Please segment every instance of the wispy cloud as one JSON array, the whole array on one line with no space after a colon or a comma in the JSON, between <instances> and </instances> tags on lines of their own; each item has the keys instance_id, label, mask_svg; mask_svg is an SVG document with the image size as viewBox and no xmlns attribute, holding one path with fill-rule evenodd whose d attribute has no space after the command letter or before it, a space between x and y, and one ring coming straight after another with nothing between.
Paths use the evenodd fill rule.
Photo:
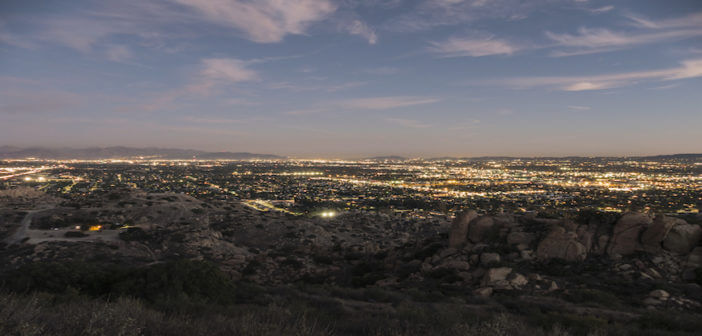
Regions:
<instances>
[{"instance_id":1,"label":"wispy cloud","mask_svg":"<svg viewBox=\"0 0 702 336\"><path fill-rule=\"evenodd\" d=\"M579 48L575 50L555 53L554 56L562 56L605 51L620 49L633 46L687 38L702 35L702 30L691 29L660 32L650 32L634 34L630 33L614 32L607 29L596 29L580 28L577 34L558 34L550 32L546 32L546 36L562 47Z\"/></svg>"},{"instance_id":2,"label":"wispy cloud","mask_svg":"<svg viewBox=\"0 0 702 336\"><path fill-rule=\"evenodd\" d=\"M358 81L349 81L351 82L333 84L323 85L316 85L300 84L288 82L277 82L269 84L267 88L274 89L282 89L289 90L295 92L318 91L334 92L346 90L351 89L365 85L368 82Z\"/></svg>"},{"instance_id":3,"label":"wispy cloud","mask_svg":"<svg viewBox=\"0 0 702 336\"><path fill-rule=\"evenodd\" d=\"M498 110L497 109L497 114L498 114L502 116L507 116L515 114L513 113L515 112L511 109L506 108L502 108Z\"/></svg>"},{"instance_id":4,"label":"wispy cloud","mask_svg":"<svg viewBox=\"0 0 702 336\"><path fill-rule=\"evenodd\" d=\"M83 102L82 96L70 92L54 90L48 90L25 89L21 90L6 90L0 94L0 114L13 115L41 114L55 112L70 108L74 108Z\"/></svg>"},{"instance_id":5,"label":"wispy cloud","mask_svg":"<svg viewBox=\"0 0 702 336\"><path fill-rule=\"evenodd\" d=\"M343 101L338 104L343 107L355 109L382 110L419 105L435 103L441 100L433 97L405 96L387 96L385 97L361 98L352 99Z\"/></svg>"},{"instance_id":6,"label":"wispy cloud","mask_svg":"<svg viewBox=\"0 0 702 336\"><path fill-rule=\"evenodd\" d=\"M378 75L391 75L399 73L399 69L395 67L378 67L376 68L371 68L365 69L362 71L369 74Z\"/></svg>"},{"instance_id":7,"label":"wispy cloud","mask_svg":"<svg viewBox=\"0 0 702 336\"><path fill-rule=\"evenodd\" d=\"M181 117L181 120L186 121L190 123L211 124L233 124L242 123L242 120L238 119L213 118L206 118L189 116Z\"/></svg>"},{"instance_id":8,"label":"wispy cloud","mask_svg":"<svg viewBox=\"0 0 702 336\"><path fill-rule=\"evenodd\" d=\"M417 128L415 129L424 128L428 128L432 126L432 125L424 122L412 119L396 118L385 118L385 121L389 123L397 125L408 128Z\"/></svg>"},{"instance_id":9,"label":"wispy cloud","mask_svg":"<svg viewBox=\"0 0 702 336\"><path fill-rule=\"evenodd\" d=\"M369 44L373 45L378 42L378 37L374 29L365 23L361 21L356 19L351 21L343 26L344 29L350 33L348 34L360 36L367 40Z\"/></svg>"},{"instance_id":10,"label":"wispy cloud","mask_svg":"<svg viewBox=\"0 0 702 336\"><path fill-rule=\"evenodd\" d=\"M436 103L441 99L433 97L411 96L385 96L383 97L357 98L337 101L331 101L319 104L310 108L298 109L283 112L283 114L299 116L326 113L341 110L387 110L405 107Z\"/></svg>"},{"instance_id":11,"label":"wispy cloud","mask_svg":"<svg viewBox=\"0 0 702 336\"><path fill-rule=\"evenodd\" d=\"M316 107L318 108L299 109L291 110L283 112L283 114L295 116L299 116L310 115L325 113L329 111L330 109L326 107Z\"/></svg>"},{"instance_id":12,"label":"wispy cloud","mask_svg":"<svg viewBox=\"0 0 702 336\"><path fill-rule=\"evenodd\" d=\"M263 43L279 42L288 34L304 34L309 25L323 19L336 10L336 6L330 0L302 0L290 1L268 0L242 1L212 0L173 0L202 14L204 18L220 25L231 27L241 31L252 41Z\"/></svg>"},{"instance_id":13,"label":"wispy cloud","mask_svg":"<svg viewBox=\"0 0 702 336\"><path fill-rule=\"evenodd\" d=\"M183 99L198 98L218 93L218 89L244 82L256 81L260 80L259 73L250 68L251 63L256 64L255 59L253 62L230 58L209 58L202 59L199 65L199 71L189 79L189 83L185 86L179 87L155 94L144 103L140 104L137 108L147 111L155 111L174 107L176 101ZM254 103L233 98L229 98L222 102L226 104L243 105L250 105Z\"/></svg>"},{"instance_id":14,"label":"wispy cloud","mask_svg":"<svg viewBox=\"0 0 702 336\"><path fill-rule=\"evenodd\" d=\"M471 119L473 120L468 120L452 124L453 125L448 128L451 130L457 131L461 131L475 129L478 127L481 122L480 120L476 119Z\"/></svg>"},{"instance_id":15,"label":"wispy cloud","mask_svg":"<svg viewBox=\"0 0 702 336\"><path fill-rule=\"evenodd\" d=\"M574 105L570 105L566 107L568 108L568 109L580 111L586 111L591 109L591 107L589 106Z\"/></svg>"},{"instance_id":16,"label":"wispy cloud","mask_svg":"<svg viewBox=\"0 0 702 336\"><path fill-rule=\"evenodd\" d=\"M132 58L132 53L130 49L126 46L122 45L110 45L105 52L108 59L115 62L123 62Z\"/></svg>"},{"instance_id":17,"label":"wispy cloud","mask_svg":"<svg viewBox=\"0 0 702 336\"><path fill-rule=\"evenodd\" d=\"M603 6L598 8L590 9L591 12L596 13L603 13L608 12L614 9L615 7L611 5L606 5L608 6Z\"/></svg>"},{"instance_id":18,"label":"wispy cloud","mask_svg":"<svg viewBox=\"0 0 702 336\"><path fill-rule=\"evenodd\" d=\"M437 53L444 57L477 57L493 55L509 55L519 50L519 47L505 40L497 39L491 36L483 38L478 38L466 37L468 38L453 37L441 42L431 42L430 51Z\"/></svg>"},{"instance_id":19,"label":"wispy cloud","mask_svg":"<svg viewBox=\"0 0 702 336\"><path fill-rule=\"evenodd\" d=\"M545 32L546 36L555 43L555 48L560 46L561 50L554 51L551 55L557 57L581 55L614 51L643 45L667 42L702 36L702 13L696 13L684 17L655 21L650 20L640 17L629 15L628 17L632 22L634 27L640 28L635 31L613 31L609 29L580 27L576 34Z\"/></svg>"},{"instance_id":20,"label":"wispy cloud","mask_svg":"<svg viewBox=\"0 0 702 336\"><path fill-rule=\"evenodd\" d=\"M257 72L247 67L247 62L241 60L230 58L211 58L209 59L203 59L200 72L196 81L189 86L188 90L195 93L208 94L211 89L219 85L229 85L241 82L258 80L259 76Z\"/></svg>"},{"instance_id":21,"label":"wispy cloud","mask_svg":"<svg viewBox=\"0 0 702 336\"><path fill-rule=\"evenodd\" d=\"M702 12L696 12L698 13L693 13L680 17L657 20L652 20L645 17L634 14L630 14L626 15L633 25L640 28L663 29L681 28L688 27L702 27Z\"/></svg>"},{"instance_id":22,"label":"wispy cloud","mask_svg":"<svg viewBox=\"0 0 702 336\"><path fill-rule=\"evenodd\" d=\"M548 4L551 0L534 0L528 1L514 0L429 0L416 3L411 10L388 21L385 25L385 29L396 31L411 32L431 29L438 26L457 25L483 19L519 20L524 18L536 8Z\"/></svg>"},{"instance_id":23,"label":"wispy cloud","mask_svg":"<svg viewBox=\"0 0 702 336\"><path fill-rule=\"evenodd\" d=\"M544 87L557 90L568 91L582 91L606 89L630 85L644 81L668 81L702 77L702 59L685 60L677 67L659 70L655 70L598 75L594 76L532 77L526 77L492 81L492 83L503 84L517 88L523 88Z\"/></svg>"}]
</instances>

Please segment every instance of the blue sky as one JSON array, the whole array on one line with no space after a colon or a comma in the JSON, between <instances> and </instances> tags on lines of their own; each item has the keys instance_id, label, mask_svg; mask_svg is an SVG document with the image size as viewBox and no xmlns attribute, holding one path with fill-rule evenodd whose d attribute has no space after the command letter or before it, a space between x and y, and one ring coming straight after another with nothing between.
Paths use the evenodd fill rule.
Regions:
<instances>
[{"instance_id":1,"label":"blue sky","mask_svg":"<svg viewBox=\"0 0 702 336\"><path fill-rule=\"evenodd\" d=\"M414 156L547 155L627 155L702 152L702 1L588 0L438 0L416 1L382 0L239 0L73 1L5 0L0 3L0 145L31 146L153 146L270 153L302 157L354 157L385 154Z\"/></svg>"}]
</instances>

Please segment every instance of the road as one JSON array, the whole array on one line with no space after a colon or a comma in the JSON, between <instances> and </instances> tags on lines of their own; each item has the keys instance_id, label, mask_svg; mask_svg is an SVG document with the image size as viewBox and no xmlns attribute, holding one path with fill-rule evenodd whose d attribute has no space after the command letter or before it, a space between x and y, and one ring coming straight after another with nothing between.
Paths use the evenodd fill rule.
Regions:
<instances>
[{"instance_id":1,"label":"road","mask_svg":"<svg viewBox=\"0 0 702 336\"><path fill-rule=\"evenodd\" d=\"M18 243L27 236L27 232L32 220L32 218L37 212L45 210L41 209L39 210L32 210L28 211L24 218L22 220L19 228L10 237L6 238L5 243L8 245L10 245Z\"/></svg>"}]
</instances>

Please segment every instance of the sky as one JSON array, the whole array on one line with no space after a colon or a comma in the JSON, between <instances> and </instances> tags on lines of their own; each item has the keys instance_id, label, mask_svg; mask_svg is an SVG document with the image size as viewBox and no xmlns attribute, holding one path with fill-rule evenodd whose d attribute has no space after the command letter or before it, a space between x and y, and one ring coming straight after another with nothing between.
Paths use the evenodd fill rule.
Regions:
<instances>
[{"instance_id":1,"label":"sky","mask_svg":"<svg viewBox=\"0 0 702 336\"><path fill-rule=\"evenodd\" d=\"M1 0L0 5L0 146L85 147L123 145L266 153L305 158L349 158L382 155L417 157L506 155L517 156L615 155L619 156L702 152L702 1L592 0L364 0L131 0L107 1Z\"/></svg>"}]
</instances>

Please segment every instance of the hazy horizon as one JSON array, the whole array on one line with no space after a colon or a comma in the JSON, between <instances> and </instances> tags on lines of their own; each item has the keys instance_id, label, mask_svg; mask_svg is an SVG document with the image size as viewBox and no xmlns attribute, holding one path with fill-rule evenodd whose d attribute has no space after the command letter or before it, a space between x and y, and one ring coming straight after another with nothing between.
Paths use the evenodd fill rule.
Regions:
<instances>
[{"instance_id":1,"label":"hazy horizon","mask_svg":"<svg viewBox=\"0 0 702 336\"><path fill-rule=\"evenodd\" d=\"M123 147L138 149L146 149L150 148L159 149L194 150L192 151L213 152L250 153L254 154L282 156L291 159L365 159L375 157L383 157L398 156L410 159L416 158L425 159L446 157L461 158L500 157L529 158L558 157L628 157L670 155L702 155L702 151L698 152L678 152L656 153L602 154L535 154L531 155L527 154L511 154L493 153L479 154L461 153L445 154L427 153L423 154L411 153L382 152L376 153L361 153L306 155L291 153L265 152L256 152L244 149L227 149L215 150L207 148L155 146L133 146L117 145L95 146L57 146L45 145L23 146L0 144L0 147L16 147L21 149L34 148L42 148L54 150L69 149L83 149L100 148Z\"/></svg>"},{"instance_id":2,"label":"hazy horizon","mask_svg":"<svg viewBox=\"0 0 702 336\"><path fill-rule=\"evenodd\" d=\"M110 146L190 148L212 151L241 151L303 157L434 156L627 156L702 152L702 94L702 1L691 1L505 0L350 1L330 0L273 1L171 0L105 2L90 0L33 2L10 0L0 6L0 145L72 147Z\"/></svg>"}]
</instances>

